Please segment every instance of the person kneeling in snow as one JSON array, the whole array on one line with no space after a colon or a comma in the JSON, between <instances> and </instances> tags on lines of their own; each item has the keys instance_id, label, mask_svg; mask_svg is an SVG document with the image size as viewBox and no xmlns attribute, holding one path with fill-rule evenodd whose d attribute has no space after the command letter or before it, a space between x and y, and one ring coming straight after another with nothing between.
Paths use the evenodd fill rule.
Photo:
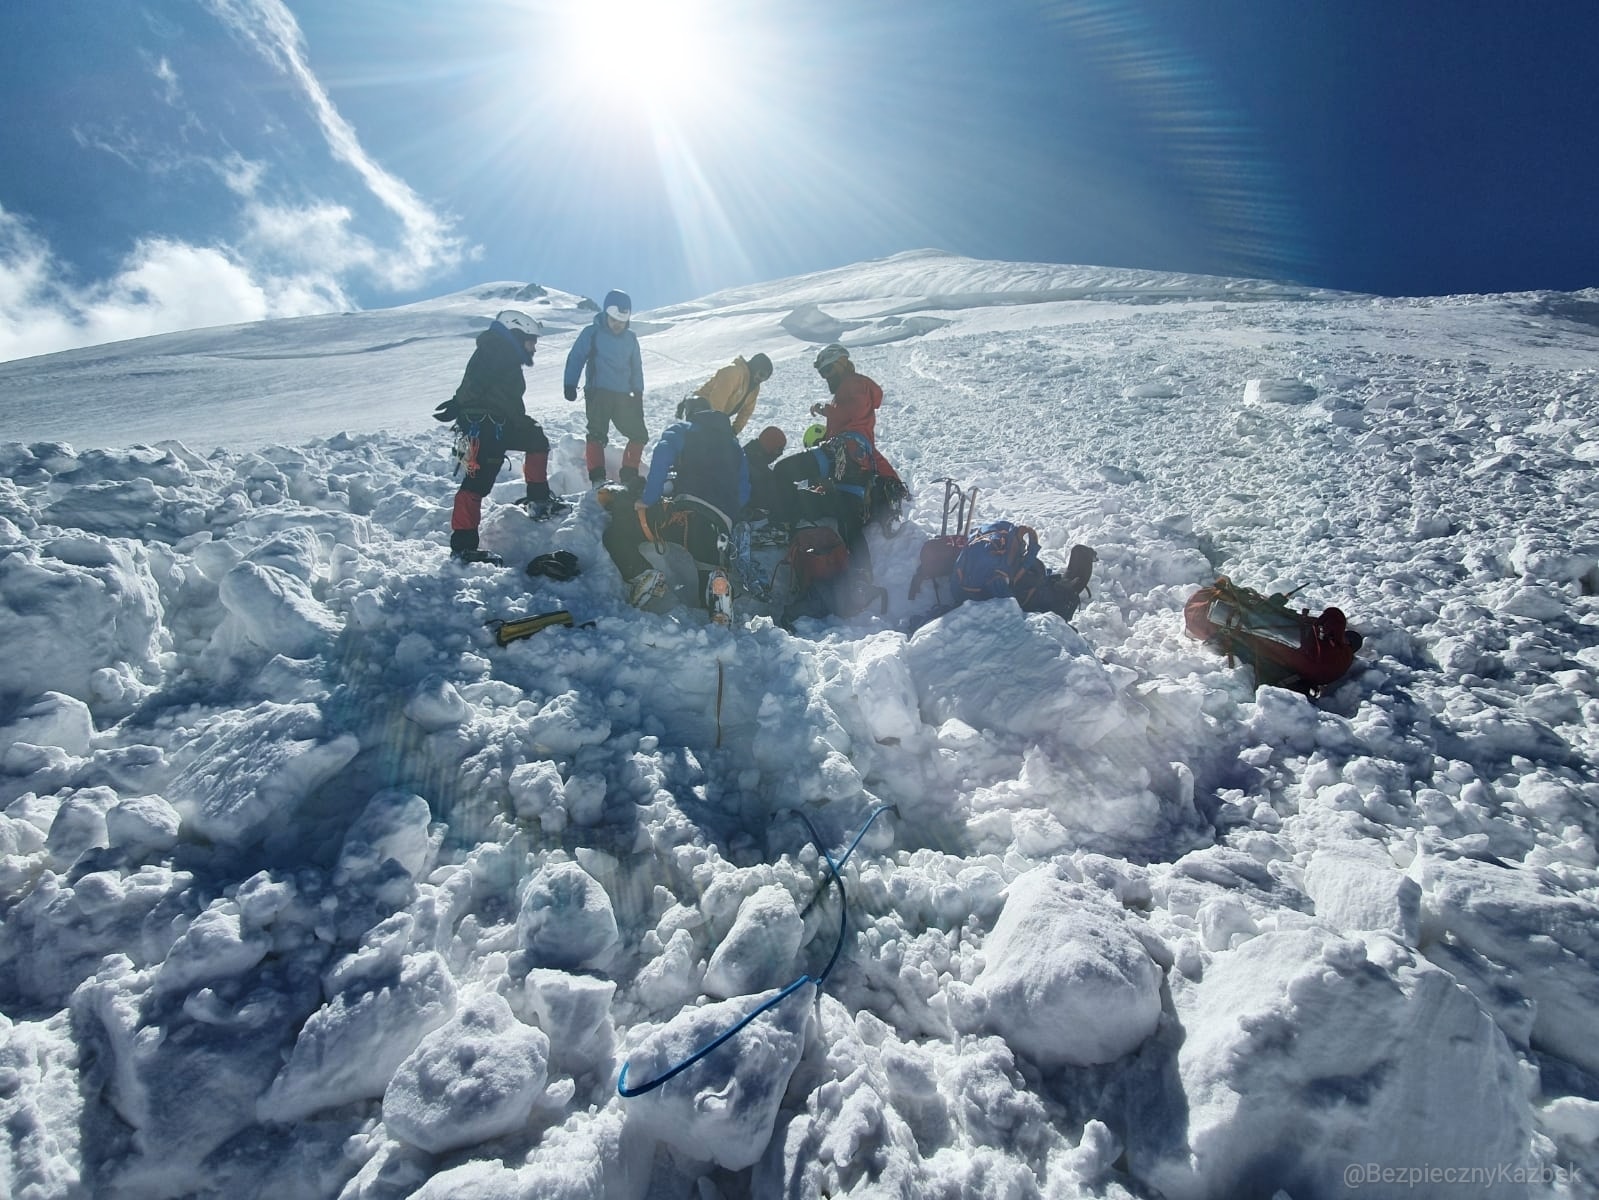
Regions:
<instances>
[{"instance_id":1,"label":"person kneeling in snow","mask_svg":"<svg viewBox=\"0 0 1599 1200\"><path fill-rule=\"evenodd\" d=\"M451 522L450 552L457 561L499 563L498 557L478 548L482 501L490 491L510 449L524 452L525 503L533 514L546 517L569 506L550 493L547 474L550 444L539 423L526 413L523 401L525 390L524 367L531 365L542 326L535 318L516 310L503 310L479 336L454 397L435 408L435 420L453 423L458 435L458 453L466 472L454 500Z\"/></svg>"},{"instance_id":2,"label":"person kneeling in snow","mask_svg":"<svg viewBox=\"0 0 1599 1200\"><path fill-rule=\"evenodd\" d=\"M749 468L726 414L711 408L701 396L689 396L678 409L680 419L663 432L653 452L642 492L630 508L614 497L604 544L628 585L629 602L642 606L664 595L667 583L664 571L649 565L641 551L645 541L683 544L700 568L700 582L713 618L724 619L731 613L731 588L725 569L725 551L735 517L750 500Z\"/></svg>"},{"instance_id":3,"label":"person kneeling in snow","mask_svg":"<svg viewBox=\"0 0 1599 1200\"><path fill-rule=\"evenodd\" d=\"M752 520L770 515L779 504L778 483L772 469L775 462L782 456L787 444L786 436L780 428L768 425L757 437L744 444L744 452L750 476L751 494L745 519Z\"/></svg>"}]
</instances>

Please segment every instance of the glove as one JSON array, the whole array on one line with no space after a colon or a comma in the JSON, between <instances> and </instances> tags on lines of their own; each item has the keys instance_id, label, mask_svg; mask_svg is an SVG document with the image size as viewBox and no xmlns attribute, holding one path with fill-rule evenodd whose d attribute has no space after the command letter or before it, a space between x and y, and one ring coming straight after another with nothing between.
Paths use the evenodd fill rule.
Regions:
<instances>
[{"instance_id":1,"label":"glove","mask_svg":"<svg viewBox=\"0 0 1599 1200\"><path fill-rule=\"evenodd\" d=\"M575 385L566 385L563 390L564 397L568 402L576 401L577 397L577 389Z\"/></svg>"},{"instance_id":2,"label":"glove","mask_svg":"<svg viewBox=\"0 0 1599 1200\"><path fill-rule=\"evenodd\" d=\"M442 403L435 408L433 415L435 420L445 423L451 423L457 420L459 413L454 398Z\"/></svg>"}]
</instances>

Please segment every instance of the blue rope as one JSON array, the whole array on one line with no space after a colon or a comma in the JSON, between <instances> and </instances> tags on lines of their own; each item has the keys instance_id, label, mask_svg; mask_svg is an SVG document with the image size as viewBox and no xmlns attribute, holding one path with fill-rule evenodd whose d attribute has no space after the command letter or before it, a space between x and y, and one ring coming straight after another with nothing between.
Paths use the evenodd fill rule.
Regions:
<instances>
[{"instance_id":1,"label":"blue rope","mask_svg":"<svg viewBox=\"0 0 1599 1200\"><path fill-rule=\"evenodd\" d=\"M803 973L773 997L756 1008L691 1055L658 1076L636 1087L627 1086L629 1064L624 1062L617 1084L618 1093L625 1098L632 1098L653 1091L703 1059L765 1012L769 1011L806 984L813 984L820 988L838 961L847 935L847 897L841 869L878 816L895 806L883 805L874 810L852 840L844 855L836 863L823 845L819 834L807 816L797 809L791 810L806 826L813 843L827 864L830 881L837 886L840 896L840 925L838 939L827 965L818 977Z\"/></svg>"}]
</instances>

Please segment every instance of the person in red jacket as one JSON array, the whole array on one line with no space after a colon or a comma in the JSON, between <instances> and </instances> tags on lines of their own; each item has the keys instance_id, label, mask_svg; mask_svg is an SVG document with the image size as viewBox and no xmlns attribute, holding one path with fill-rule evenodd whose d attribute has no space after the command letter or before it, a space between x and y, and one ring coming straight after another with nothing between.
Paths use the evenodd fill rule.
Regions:
<instances>
[{"instance_id":1,"label":"person in red jacket","mask_svg":"<svg viewBox=\"0 0 1599 1200\"><path fill-rule=\"evenodd\" d=\"M814 404L809 412L825 421L824 441L845 432L859 432L875 445L875 418L883 398L882 390L876 382L856 370L845 347L835 342L823 348L816 356L814 366L826 382L832 397L831 402Z\"/></svg>"}]
</instances>

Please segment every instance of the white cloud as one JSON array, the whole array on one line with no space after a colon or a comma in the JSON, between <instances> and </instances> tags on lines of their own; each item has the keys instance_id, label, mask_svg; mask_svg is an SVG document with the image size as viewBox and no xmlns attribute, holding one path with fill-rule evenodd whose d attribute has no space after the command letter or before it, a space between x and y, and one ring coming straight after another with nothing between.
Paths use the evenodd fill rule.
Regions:
<instances>
[{"instance_id":1,"label":"white cloud","mask_svg":"<svg viewBox=\"0 0 1599 1200\"><path fill-rule=\"evenodd\" d=\"M208 7L231 29L298 85L318 122L332 154L356 172L373 196L399 219L404 228L401 253L387 252L367 264L387 286L401 290L417 287L431 275L460 263L466 248L453 232L449 221L432 210L409 186L380 166L363 148L354 130L339 113L307 62L302 32L292 14L280 0L207 0Z\"/></svg>"},{"instance_id":2,"label":"white cloud","mask_svg":"<svg viewBox=\"0 0 1599 1200\"><path fill-rule=\"evenodd\" d=\"M176 105L181 98L181 89L176 72L167 58L163 56L154 62L151 66L152 73L161 85L163 98L169 105Z\"/></svg>"},{"instance_id":3,"label":"white cloud","mask_svg":"<svg viewBox=\"0 0 1599 1200\"><path fill-rule=\"evenodd\" d=\"M266 165L258 161L247 159L236 152L220 160L207 160L205 164L218 175L229 190L242 197L249 197L255 194L266 171Z\"/></svg>"},{"instance_id":4,"label":"white cloud","mask_svg":"<svg viewBox=\"0 0 1599 1200\"><path fill-rule=\"evenodd\" d=\"M199 246L169 239L147 239L139 242L110 279L79 289L60 282L64 275L47 244L14 215L0 208L0 361L178 330L354 308L333 272L309 267L283 272L263 271L226 246ZM280 231L289 237L287 223Z\"/></svg>"},{"instance_id":5,"label":"white cloud","mask_svg":"<svg viewBox=\"0 0 1599 1200\"><path fill-rule=\"evenodd\" d=\"M352 309L343 280L359 271L393 290L410 290L476 254L454 233L450 223L368 155L307 64L302 33L290 11L278 0L205 0L223 23L293 82L308 103L335 158L354 170L366 188L403 227L396 244L379 245L354 229L351 209L338 203L277 204L261 197L268 164L233 153L217 159L151 149L126 129L72 131L79 145L112 154L140 170L165 172L198 165L214 172L241 201L243 231L235 241L203 245L177 238L151 237L139 241L110 278L80 287L62 281L71 277L48 244L17 216L0 208L0 361L184 329ZM167 58L149 63L167 103L180 106L179 78Z\"/></svg>"},{"instance_id":6,"label":"white cloud","mask_svg":"<svg viewBox=\"0 0 1599 1200\"><path fill-rule=\"evenodd\" d=\"M350 229L352 214L343 205L325 204L301 207L255 203L248 206L245 215L248 227L245 245L254 251L276 258L302 269L318 269L341 275L355 269L376 270L384 256L371 241Z\"/></svg>"}]
</instances>

